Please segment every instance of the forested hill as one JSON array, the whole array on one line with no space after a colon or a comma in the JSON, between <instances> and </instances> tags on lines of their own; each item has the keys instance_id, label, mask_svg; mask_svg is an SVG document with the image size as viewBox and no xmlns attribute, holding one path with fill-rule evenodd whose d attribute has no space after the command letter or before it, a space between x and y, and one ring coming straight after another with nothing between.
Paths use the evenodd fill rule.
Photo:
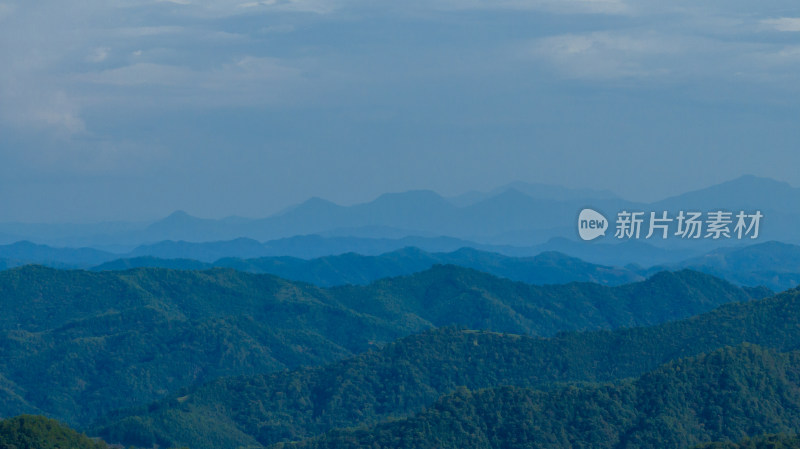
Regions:
<instances>
[{"instance_id":1,"label":"forested hill","mask_svg":"<svg viewBox=\"0 0 800 449\"><path fill-rule=\"evenodd\" d=\"M754 437L749 437L737 442L725 441L706 443L695 447L694 449L800 449L800 436L789 434L770 434Z\"/></svg>"},{"instance_id":2,"label":"forested hill","mask_svg":"<svg viewBox=\"0 0 800 449\"><path fill-rule=\"evenodd\" d=\"M450 264L474 269L510 279L533 284L556 284L574 281L593 282L605 285L618 285L644 279L641 275L627 269L590 263L555 251L547 251L532 257L512 257L465 247L449 253L433 253L410 247L378 255L363 255L352 252L309 259L282 256L278 257L241 258L227 257L210 262L187 259L166 259L150 256L135 257L112 260L91 269L96 270L119 270L140 267L158 267L184 269L206 269L214 267L231 268L247 272L272 274L287 279L308 282L318 286L355 285L365 285L382 278L405 275L426 270L437 264Z\"/></svg>"},{"instance_id":3,"label":"forested hill","mask_svg":"<svg viewBox=\"0 0 800 449\"><path fill-rule=\"evenodd\" d=\"M263 373L335 361L431 327L451 325L535 335L550 335L563 330L608 328L659 323L703 312L722 304L763 296L766 291L739 288L713 277L689 271L657 274L648 280L616 288L579 283L556 286L532 286L453 266L438 266L418 274L384 280L368 286L325 289L273 277L220 269L199 272L161 269L139 269L121 272L65 271L33 266L0 272L0 407L0 416L45 412L72 425L82 425L112 410L152 402L180 388L222 376Z\"/></svg>"},{"instance_id":4,"label":"forested hill","mask_svg":"<svg viewBox=\"0 0 800 449\"><path fill-rule=\"evenodd\" d=\"M336 427L357 427L420 411L459 386L478 389L502 385L540 387L556 382L601 382L637 376L677 358L691 356L725 346L749 342L780 350L789 350L800 347L800 290L791 290L765 300L727 305L701 316L652 327L592 332L564 333L548 339L446 328L405 338L382 349L327 366L272 374L221 379L199 388L187 390L151 406L110 417L98 424L96 431L109 440L144 444L187 445L197 449L232 448L242 445L264 445L314 436Z\"/></svg>"},{"instance_id":5,"label":"forested hill","mask_svg":"<svg viewBox=\"0 0 800 449\"><path fill-rule=\"evenodd\" d=\"M463 388L439 401L429 409L409 419L382 424L367 430L334 431L315 439L287 447L302 449L346 449L384 447L426 449L444 448L565 449L580 447L598 449L683 449L699 443L717 440L738 440L750 433L767 433L792 431L800 427L800 352L781 354L751 345L721 348L705 355L669 363L632 381L623 381L608 385L570 386L547 392L515 387L502 387L472 392Z\"/></svg>"},{"instance_id":6,"label":"forested hill","mask_svg":"<svg viewBox=\"0 0 800 449\"><path fill-rule=\"evenodd\" d=\"M5 449L109 449L105 443L93 440L66 427L56 421L40 416L23 415L0 421L0 448Z\"/></svg>"}]
</instances>

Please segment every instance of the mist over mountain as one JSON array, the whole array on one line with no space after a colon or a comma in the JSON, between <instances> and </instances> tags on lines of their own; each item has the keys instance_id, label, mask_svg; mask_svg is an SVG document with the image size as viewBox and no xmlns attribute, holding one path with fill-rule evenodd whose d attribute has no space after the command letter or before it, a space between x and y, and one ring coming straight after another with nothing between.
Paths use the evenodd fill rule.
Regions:
<instances>
[{"instance_id":1,"label":"mist over mountain","mask_svg":"<svg viewBox=\"0 0 800 449\"><path fill-rule=\"evenodd\" d=\"M654 266L646 270L634 270L644 275L666 269L691 269L721 277L735 283L743 285L763 285L775 290L782 290L796 287L800 282L800 246L778 242L771 241L739 248L721 248L698 257L693 257L675 264Z\"/></svg>"},{"instance_id":2,"label":"mist over mountain","mask_svg":"<svg viewBox=\"0 0 800 449\"><path fill-rule=\"evenodd\" d=\"M513 256L458 246L462 241L451 239L406 238L397 240L382 240L304 236L263 244L251 239L201 243L167 241L139 247L124 256L87 248L56 248L24 242L0 247L0 270L30 264L39 264L59 268L79 268L103 271L147 267L193 270L221 267L256 273L268 273L292 280L308 282L320 286L331 286L349 284L366 284L384 277L405 275L425 270L437 264L453 264L532 284L550 284L581 281L612 285L635 281L662 270L677 270L687 268L711 274L741 285L766 287L778 291L794 287L800 282L800 246L776 242L766 242L743 247L720 248L697 256L692 252L662 249L640 242L587 245L563 239L555 239L543 245L522 250L502 247L497 250L524 254L529 251L535 256ZM446 252L433 252L414 247L404 247L375 255L367 255L349 252L310 258L279 256L257 256L262 254L319 252L354 247L368 253L372 250L397 246L408 242L460 248ZM635 263L647 260L663 262L650 268Z\"/></svg>"},{"instance_id":3,"label":"mist over mountain","mask_svg":"<svg viewBox=\"0 0 800 449\"><path fill-rule=\"evenodd\" d=\"M348 206L341 206L325 200L314 198L266 218L250 219L238 217L219 219L200 219L181 211L152 223L116 223L89 225L33 225L9 223L0 224L0 235L6 235L7 243L23 239L59 246L89 246L99 248L133 247L168 240L194 242L221 241L245 238L261 241L272 241L308 234L336 237L395 239L410 236L429 238L447 237L483 245L529 247L542 244L555 237L576 239L575 224L578 211L585 207L591 207L612 217L619 210L670 211L697 209L705 212L719 209L740 210L761 210L765 216L761 234L763 239L799 243L793 227L800 215L800 189L765 178L745 176L721 184L648 204L638 203L619 198L610 193L550 186L515 183L485 194L473 192L450 200L430 191L413 191L385 194L369 202ZM647 240L648 244L685 251L689 248L707 251L719 242L681 242L679 238L665 241ZM655 260L647 265L666 261Z\"/></svg>"}]
</instances>

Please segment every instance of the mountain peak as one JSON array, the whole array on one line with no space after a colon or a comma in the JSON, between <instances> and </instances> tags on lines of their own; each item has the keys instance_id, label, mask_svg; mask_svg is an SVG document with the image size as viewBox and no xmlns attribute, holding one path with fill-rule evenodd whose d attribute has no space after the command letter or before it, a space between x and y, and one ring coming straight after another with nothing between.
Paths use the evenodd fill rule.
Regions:
<instances>
[{"instance_id":1,"label":"mountain peak","mask_svg":"<svg viewBox=\"0 0 800 449\"><path fill-rule=\"evenodd\" d=\"M437 193L431 190L411 190L403 192L386 193L381 195L372 202L375 203L399 201L421 202L430 203L449 203L444 198Z\"/></svg>"},{"instance_id":2,"label":"mountain peak","mask_svg":"<svg viewBox=\"0 0 800 449\"><path fill-rule=\"evenodd\" d=\"M755 187L764 188L795 189L790 184L784 181L779 181L771 178L758 176L750 174L746 174L729 181L721 183L720 186L741 186L749 188Z\"/></svg>"},{"instance_id":3,"label":"mountain peak","mask_svg":"<svg viewBox=\"0 0 800 449\"><path fill-rule=\"evenodd\" d=\"M183 210L176 210L159 221L162 222L180 222L188 220L195 219L195 217L189 214Z\"/></svg>"},{"instance_id":4,"label":"mountain peak","mask_svg":"<svg viewBox=\"0 0 800 449\"><path fill-rule=\"evenodd\" d=\"M732 210L747 209L792 211L800 207L800 189L793 187L786 182L753 175L745 175L728 181L661 200L653 205L670 210L693 208L699 209L724 208Z\"/></svg>"}]
</instances>

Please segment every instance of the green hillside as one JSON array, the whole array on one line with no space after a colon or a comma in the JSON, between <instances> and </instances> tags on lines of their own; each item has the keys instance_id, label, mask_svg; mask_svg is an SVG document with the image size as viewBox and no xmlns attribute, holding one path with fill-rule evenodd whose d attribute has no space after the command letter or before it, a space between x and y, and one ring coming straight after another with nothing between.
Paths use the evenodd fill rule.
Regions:
<instances>
[{"instance_id":1,"label":"green hillside","mask_svg":"<svg viewBox=\"0 0 800 449\"><path fill-rule=\"evenodd\" d=\"M788 432L800 427L800 352L782 354L751 345L725 348L700 356L669 363L636 379L605 385L569 386L546 392L515 387L501 387L473 392L463 388L439 401L427 410L409 419L386 423L367 429L335 431L309 441L284 447L315 449L345 449L387 447L396 449L415 448L461 449L496 448L556 449L579 448L608 449L683 449L702 442L717 440L738 440L750 433Z\"/></svg>"},{"instance_id":2,"label":"green hillside","mask_svg":"<svg viewBox=\"0 0 800 449\"><path fill-rule=\"evenodd\" d=\"M97 425L96 431L110 441L188 445L198 449L211 447L204 442L215 441L214 447L235 447L239 445L269 444L313 436L333 428L370 425L386 419L406 416L430 405L439 397L463 385L473 390L503 385L542 387L557 382L602 382L637 376L677 358L691 356L725 346L749 342L781 350L800 348L800 291L792 290L765 300L727 305L704 315L659 326L583 333L563 333L548 339L454 329L439 329L405 338L382 349L327 366L263 375L219 379L199 388L182 391L171 398L141 409L110 416Z\"/></svg>"},{"instance_id":3,"label":"green hillside","mask_svg":"<svg viewBox=\"0 0 800 449\"><path fill-rule=\"evenodd\" d=\"M729 442L731 441L707 443L698 446L694 449L800 449L800 438L796 435L778 434L767 435L750 438L746 438L738 442Z\"/></svg>"},{"instance_id":4,"label":"green hillside","mask_svg":"<svg viewBox=\"0 0 800 449\"><path fill-rule=\"evenodd\" d=\"M107 445L100 441L93 440L68 428L53 420L40 416L23 415L0 421L0 448L5 449L108 449Z\"/></svg>"},{"instance_id":5,"label":"green hillside","mask_svg":"<svg viewBox=\"0 0 800 449\"><path fill-rule=\"evenodd\" d=\"M617 287L577 283L558 286L532 286L453 266L439 266L415 275L384 280L368 286L325 289L268 276L220 269L200 272L147 269L113 272L65 271L33 266L0 272L0 351L0 416L45 412L72 425L83 425L113 410L148 403L179 389L222 376L265 373L332 362L433 327L455 325L534 335L551 335L559 331L653 324L693 315L726 303L765 295L765 291L738 288L716 278L692 272L663 273L643 282Z\"/></svg>"}]
</instances>

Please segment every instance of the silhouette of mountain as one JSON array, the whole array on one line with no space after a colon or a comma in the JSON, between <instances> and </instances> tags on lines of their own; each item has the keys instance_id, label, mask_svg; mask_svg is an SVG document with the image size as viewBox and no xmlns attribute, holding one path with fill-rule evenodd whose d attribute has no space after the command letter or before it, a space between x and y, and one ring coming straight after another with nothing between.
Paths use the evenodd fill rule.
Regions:
<instances>
[{"instance_id":1,"label":"silhouette of mountain","mask_svg":"<svg viewBox=\"0 0 800 449\"><path fill-rule=\"evenodd\" d=\"M400 237L416 235L431 238L442 236L471 242L475 245L530 247L542 244L554 237L576 238L576 215L583 207L591 207L611 217L621 210L661 211L696 210L707 212L719 209L756 211L761 210L764 216L760 234L763 240L775 240L800 244L795 228L800 216L800 190L785 183L753 176L745 176L734 180L648 204L627 201L607 193L536 185L513 184L484 195L473 194L459 200L448 200L431 191L414 191L384 194L372 201L345 207L316 197L267 218L251 219L232 217L217 220L195 218L181 210L151 224L121 223L86 225L25 225L17 223L0 224L0 234L19 235L28 240L62 246L147 245L166 240L196 242L219 241L241 238L269 241L310 234L339 237L372 238ZM652 242L667 250L707 252L721 244L741 243L700 241L688 243L679 239ZM671 262L663 259L645 260L643 265Z\"/></svg>"}]
</instances>

